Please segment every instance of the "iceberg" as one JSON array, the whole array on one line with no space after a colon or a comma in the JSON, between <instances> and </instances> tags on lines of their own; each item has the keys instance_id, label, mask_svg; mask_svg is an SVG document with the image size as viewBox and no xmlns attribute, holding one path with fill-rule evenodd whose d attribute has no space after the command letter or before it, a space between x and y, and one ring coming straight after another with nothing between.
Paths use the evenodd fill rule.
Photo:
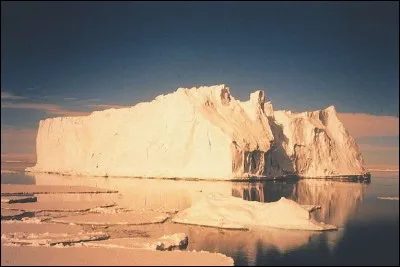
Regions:
<instances>
[{"instance_id":1,"label":"iceberg","mask_svg":"<svg viewBox=\"0 0 400 267\"><path fill-rule=\"evenodd\" d=\"M116 176L170 178L216 179L225 180L255 178L271 178L287 176L314 177L332 177L353 175L362 177L367 175L358 146L338 118L334 107L312 112L294 113L287 111L274 111L271 102L265 102L266 95L261 89L251 94L249 100L244 102L237 100L231 95L229 87L223 84L188 89L180 88L171 94L158 96L153 101L142 103L126 108L95 111L88 116L51 118L40 121L36 144L37 162L35 166L25 169L32 172L46 172L70 175L103 176Z\"/></svg>"}]
</instances>

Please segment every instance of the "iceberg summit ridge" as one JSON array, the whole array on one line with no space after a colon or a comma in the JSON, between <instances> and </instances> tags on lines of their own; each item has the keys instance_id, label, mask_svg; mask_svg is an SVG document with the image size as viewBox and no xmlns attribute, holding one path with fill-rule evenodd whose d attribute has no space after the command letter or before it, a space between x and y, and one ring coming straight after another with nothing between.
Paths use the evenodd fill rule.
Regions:
<instances>
[{"instance_id":1,"label":"iceberg summit ridge","mask_svg":"<svg viewBox=\"0 0 400 267\"><path fill-rule=\"evenodd\" d=\"M140 103L126 108L97 111L87 116L50 118L40 121L36 143L37 164L25 171L38 172L48 172L72 175L146 177L167 178L230 179L265 178L280 177L291 175L302 177L320 177L329 178L341 176L369 176L363 165L363 158L354 139L348 132L338 117L334 105L322 110L293 113L289 111L275 111L270 101L266 102L266 95L264 91L258 90L250 94L249 100L243 102L235 99L227 85L222 85L194 87L189 89L181 88L170 94L157 96L153 101Z\"/></svg>"}]
</instances>

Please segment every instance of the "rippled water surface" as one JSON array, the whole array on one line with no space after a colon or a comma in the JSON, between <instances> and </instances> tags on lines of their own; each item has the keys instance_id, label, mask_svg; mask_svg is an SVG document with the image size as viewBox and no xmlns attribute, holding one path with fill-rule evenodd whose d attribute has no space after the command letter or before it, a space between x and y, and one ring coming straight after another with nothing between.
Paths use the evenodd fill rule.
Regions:
<instances>
[{"instance_id":1,"label":"rippled water surface","mask_svg":"<svg viewBox=\"0 0 400 267\"><path fill-rule=\"evenodd\" d=\"M289 198L301 204L315 204L321 206L321 210L314 212L315 219L339 226L339 231L323 232L270 229L255 229L248 231L236 231L174 224L169 222L158 226L166 230L170 229L187 232L189 239L188 250L204 250L223 253L234 258L236 265L395 265L399 265L399 176L398 172L377 172L372 174L371 183L361 183L310 179L285 181L271 181L252 183L214 182L148 179L85 177L52 175L46 174L26 175L22 173L1 175L1 184L74 185L84 185L116 189L120 191L114 198L121 207L138 209L139 208L168 211L179 211L188 207L197 200L209 193L214 192L235 196L251 201L269 202L276 201L283 197ZM42 196L43 201L51 201L58 196ZM397 200L382 200L377 197L397 197ZM66 195L62 197L73 201L76 195Z\"/></svg>"}]
</instances>

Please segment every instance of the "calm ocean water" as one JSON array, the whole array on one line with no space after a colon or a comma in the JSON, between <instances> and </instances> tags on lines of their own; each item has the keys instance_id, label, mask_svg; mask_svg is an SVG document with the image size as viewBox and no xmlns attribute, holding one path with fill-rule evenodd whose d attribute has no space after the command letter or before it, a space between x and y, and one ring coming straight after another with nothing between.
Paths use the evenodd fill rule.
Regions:
<instances>
[{"instance_id":1,"label":"calm ocean water","mask_svg":"<svg viewBox=\"0 0 400 267\"><path fill-rule=\"evenodd\" d=\"M281 197L291 198L300 204L316 204L321 206L321 210L314 213L315 219L340 226L338 231L322 232L271 229L256 229L248 231L237 231L191 226L182 226L171 223L161 226L165 228L172 227L187 233L189 237L189 250L204 250L223 253L234 258L236 265L399 265L399 172L374 172L371 178L371 183L362 183L320 180L271 181L252 183L178 181L151 179L77 177L43 174L39 175L11 174L1 174L1 184L27 184L84 185L118 189L121 193L118 200L120 206L132 207L159 208L167 210L181 210L190 206L192 202L210 192L220 192L242 198L246 200L266 202L277 201ZM383 200L378 197L397 197L397 200ZM22 170L18 167L8 166L8 169Z\"/></svg>"}]
</instances>

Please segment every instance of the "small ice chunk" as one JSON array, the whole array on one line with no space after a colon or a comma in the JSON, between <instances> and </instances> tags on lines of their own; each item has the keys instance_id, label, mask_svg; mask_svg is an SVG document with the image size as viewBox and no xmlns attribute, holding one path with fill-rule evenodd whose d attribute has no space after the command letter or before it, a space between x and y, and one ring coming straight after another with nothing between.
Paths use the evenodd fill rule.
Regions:
<instances>
[{"instance_id":1,"label":"small ice chunk","mask_svg":"<svg viewBox=\"0 0 400 267\"><path fill-rule=\"evenodd\" d=\"M152 244L151 247L155 247L156 250L171 250L176 248L183 249L187 247L188 243L188 236L184 233L174 233L176 234L169 235L165 235L160 238L159 238L157 242Z\"/></svg>"}]
</instances>

